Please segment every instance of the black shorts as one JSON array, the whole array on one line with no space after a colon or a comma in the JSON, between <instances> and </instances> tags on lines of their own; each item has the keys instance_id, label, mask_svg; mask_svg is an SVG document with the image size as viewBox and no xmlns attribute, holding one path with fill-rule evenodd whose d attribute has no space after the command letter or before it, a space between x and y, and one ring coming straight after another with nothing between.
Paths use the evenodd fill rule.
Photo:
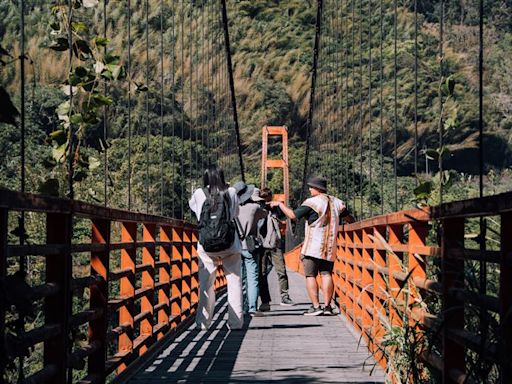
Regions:
<instances>
[{"instance_id":1,"label":"black shorts","mask_svg":"<svg viewBox=\"0 0 512 384\"><path fill-rule=\"evenodd\" d=\"M304 268L304 272L306 277L317 277L318 273L323 274L331 274L333 270L334 262L329 261L322 259L312 257L303 255L301 255L301 260L303 264Z\"/></svg>"}]
</instances>

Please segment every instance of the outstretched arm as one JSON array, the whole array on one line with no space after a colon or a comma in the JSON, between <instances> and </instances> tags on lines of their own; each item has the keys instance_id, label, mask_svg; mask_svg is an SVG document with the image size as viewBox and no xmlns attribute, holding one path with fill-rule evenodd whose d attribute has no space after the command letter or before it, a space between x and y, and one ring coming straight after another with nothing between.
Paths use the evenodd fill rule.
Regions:
<instances>
[{"instance_id":1,"label":"outstretched arm","mask_svg":"<svg viewBox=\"0 0 512 384\"><path fill-rule=\"evenodd\" d=\"M296 220L297 218L293 210L285 205L283 202L272 201L271 203L270 201L270 205L273 209L275 207L279 207L284 214L290 219L292 220Z\"/></svg>"}]
</instances>

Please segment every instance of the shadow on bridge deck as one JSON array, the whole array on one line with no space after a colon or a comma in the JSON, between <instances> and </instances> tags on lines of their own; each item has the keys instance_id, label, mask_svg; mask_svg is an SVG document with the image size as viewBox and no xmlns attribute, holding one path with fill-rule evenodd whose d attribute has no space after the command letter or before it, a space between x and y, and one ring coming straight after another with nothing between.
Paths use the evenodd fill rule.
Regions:
<instances>
[{"instance_id":1,"label":"shadow on bridge deck","mask_svg":"<svg viewBox=\"0 0 512 384\"><path fill-rule=\"evenodd\" d=\"M370 376L374 360L368 357L366 346L358 346L358 339L351 333L342 317L316 317L302 316L302 312L309 306L302 276L289 272L291 296L298 304L289 308L272 304L272 310L263 317L247 318L244 329L236 331L229 331L226 326L227 310L226 294L219 297L213 325L209 331L187 330L166 347L155 360L151 361L128 382L132 384L183 383L266 383L270 382L291 383L384 383L384 372L377 366ZM277 279L275 275L270 277L272 298L278 298Z\"/></svg>"}]
</instances>

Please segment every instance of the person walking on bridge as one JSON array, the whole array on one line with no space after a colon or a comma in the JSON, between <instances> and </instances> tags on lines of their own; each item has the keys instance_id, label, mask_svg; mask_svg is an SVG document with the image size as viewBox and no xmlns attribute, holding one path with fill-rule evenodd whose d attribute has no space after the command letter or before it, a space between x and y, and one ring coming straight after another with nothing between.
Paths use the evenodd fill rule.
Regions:
<instances>
[{"instance_id":1,"label":"person walking on bridge","mask_svg":"<svg viewBox=\"0 0 512 384\"><path fill-rule=\"evenodd\" d=\"M309 316L328 315L333 315L332 308L330 304L334 290L332 275L335 257L336 244L339 222L343 219L349 223L355 221L349 213L343 201L333 196L327 194L327 180L322 177L316 176L309 179L307 183L311 197L305 200L298 209L293 210L281 202L271 202L271 207L279 207L286 216L293 220L306 219L305 228L305 236L301 251L301 258L304 268L307 292L312 304L304 314ZM320 307L317 279L317 274L321 274L324 304L325 308Z\"/></svg>"},{"instance_id":2,"label":"person walking on bridge","mask_svg":"<svg viewBox=\"0 0 512 384\"><path fill-rule=\"evenodd\" d=\"M241 246L234 222L239 212L239 200L235 189L227 187L222 169L213 165L206 169L203 176L203 187L195 190L189 202L189 206L196 216L199 222L198 228L199 238L197 249L199 260L199 300L197 313L195 321L197 328L205 330L209 328L211 324L216 300L214 286L218 266L222 264L227 280L228 302L228 325L230 329L241 329L243 325L241 269Z\"/></svg>"}]
</instances>

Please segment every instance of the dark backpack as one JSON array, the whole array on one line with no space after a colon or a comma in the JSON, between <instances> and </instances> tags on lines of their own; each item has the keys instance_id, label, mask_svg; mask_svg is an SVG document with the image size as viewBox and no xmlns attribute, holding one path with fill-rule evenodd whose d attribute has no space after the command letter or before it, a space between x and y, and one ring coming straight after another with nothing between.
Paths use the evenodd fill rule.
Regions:
<instances>
[{"instance_id":1,"label":"dark backpack","mask_svg":"<svg viewBox=\"0 0 512 384\"><path fill-rule=\"evenodd\" d=\"M211 196L207 188L203 188L206 198L201 210L198 228L199 236L199 242L203 247L206 252L219 252L230 248L235 240L235 226L230 214L230 198L228 192L221 192Z\"/></svg>"}]
</instances>

